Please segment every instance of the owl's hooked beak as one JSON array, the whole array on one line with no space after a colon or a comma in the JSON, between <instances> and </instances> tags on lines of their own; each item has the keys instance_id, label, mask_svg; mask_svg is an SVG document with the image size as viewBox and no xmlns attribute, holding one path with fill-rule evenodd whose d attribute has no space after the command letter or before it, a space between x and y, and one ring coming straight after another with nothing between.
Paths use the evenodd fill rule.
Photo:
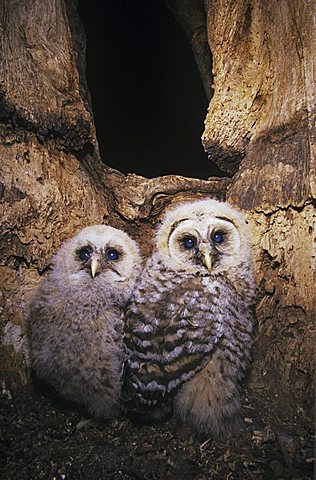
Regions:
<instances>
[{"instance_id":1,"label":"owl's hooked beak","mask_svg":"<svg viewBox=\"0 0 316 480\"><path fill-rule=\"evenodd\" d=\"M209 251L205 250L202 250L201 253L201 257L203 265L207 268L208 272L211 273L212 267L212 257Z\"/></svg>"},{"instance_id":2,"label":"owl's hooked beak","mask_svg":"<svg viewBox=\"0 0 316 480\"><path fill-rule=\"evenodd\" d=\"M93 278L94 278L98 269L99 265L98 260L96 258L92 258L91 263L91 274Z\"/></svg>"}]
</instances>

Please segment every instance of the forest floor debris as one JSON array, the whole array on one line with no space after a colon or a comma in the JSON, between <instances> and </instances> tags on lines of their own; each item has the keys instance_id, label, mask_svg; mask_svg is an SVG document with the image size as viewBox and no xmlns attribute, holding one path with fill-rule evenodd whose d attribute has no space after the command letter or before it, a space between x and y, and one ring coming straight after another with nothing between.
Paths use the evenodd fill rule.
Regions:
<instances>
[{"instance_id":1,"label":"forest floor debris","mask_svg":"<svg viewBox=\"0 0 316 480\"><path fill-rule=\"evenodd\" d=\"M314 458L313 445L313 432L302 426L277 422L272 415L268 400L266 405L259 403L253 392L245 392L244 405L244 431L236 437L226 441L220 441L197 435L187 426L173 419L158 425L138 425L123 416L111 421L92 421L80 410L55 398L40 390L29 387L7 395L0 391L0 477L4 480L79 480L83 479L104 480L186 480L232 480L243 479L265 480L290 479L305 480L313 477Z\"/></svg>"}]
</instances>

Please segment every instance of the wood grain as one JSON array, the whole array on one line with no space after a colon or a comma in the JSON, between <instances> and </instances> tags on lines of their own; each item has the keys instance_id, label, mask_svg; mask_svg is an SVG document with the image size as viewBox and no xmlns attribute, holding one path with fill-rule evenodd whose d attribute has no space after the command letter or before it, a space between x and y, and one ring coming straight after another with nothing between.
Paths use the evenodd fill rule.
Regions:
<instances>
[{"instance_id":1,"label":"wood grain","mask_svg":"<svg viewBox=\"0 0 316 480\"><path fill-rule=\"evenodd\" d=\"M107 223L125 230L140 241L144 260L151 253L153 233L166 208L183 201L206 197L227 199L238 208L245 210L252 227L258 295L258 335L252 372L252 385L264 385L263 395L271 395L278 415L310 415L313 397L311 392L314 373L312 361L315 338L315 162L315 72L313 60L315 56L314 2L307 0L268 1L216 0L208 3L207 20L208 42L213 56L214 94L209 107L203 141L210 158L218 163L232 178L201 180L172 175L150 179L131 174L125 175L106 166L106 160L100 158L85 75L85 38L75 10L76 1L2 0L0 4L1 53L0 66L0 254L0 341L1 378L11 385L27 380L27 346L23 328L27 313L28 300L60 244L84 226L96 223Z\"/></svg>"}]
</instances>

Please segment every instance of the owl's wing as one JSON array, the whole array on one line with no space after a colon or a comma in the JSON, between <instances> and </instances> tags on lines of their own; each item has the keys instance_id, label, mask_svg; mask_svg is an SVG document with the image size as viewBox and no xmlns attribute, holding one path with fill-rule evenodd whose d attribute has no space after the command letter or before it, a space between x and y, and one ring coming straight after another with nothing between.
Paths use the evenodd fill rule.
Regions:
<instances>
[{"instance_id":1,"label":"owl's wing","mask_svg":"<svg viewBox=\"0 0 316 480\"><path fill-rule=\"evenodd\" d=\"M193 280L161 295L158 301L139 303L132 303L128 308L126 315L126 333L125 337L128 354L128 360L125 373L126 385L130 395L140 403L149 405L166 402L166 398L174 394L182 384L190 379L206 364L220 340L223 331L221 319L216 319L210 308L212 303L211 298L200 293Z\"/></svg>"}]
</instances>

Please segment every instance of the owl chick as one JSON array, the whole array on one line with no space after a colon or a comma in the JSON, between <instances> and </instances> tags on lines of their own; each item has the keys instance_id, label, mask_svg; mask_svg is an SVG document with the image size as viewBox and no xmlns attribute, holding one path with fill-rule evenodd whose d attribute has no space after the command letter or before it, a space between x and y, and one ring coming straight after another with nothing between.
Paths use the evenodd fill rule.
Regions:
<instances>
[{"instance_id":1,"label":"owl chick","mask_svg":"<svg viewBox=\"0 0 316 480\"><path fill-rule=\"evenodd\" d=\"M145 412L153 418L159 418L168 413L172 404L176 415L195 427L198 431L217 436L230 432L238 423L241 407L239 392L239 385L250 357L252 340L255 285L253 276L250 234L246 222L238 212L226 203L222 203L215 200L201 200L180 205L167 213L156 235L156 250L146 264L141 277L132 294L126 317L126 343L129 357L126 373L126 389L130 398L130 408L136 412Z\"/></svg>"},{"instance_id":2,"label":"owl chick","mask_svg":"<svg viewBox=\"0 0 316 480\"><path fill-rule=\"evenodd\" d=\"M45 279L40 282L31 303L28 329L32 367L38 377L47 381L65 398L84 405L91 415L105 418L113 416L118 410L121 387L122 366L124 362L122 310L130 295L141 266L141 260L137 244L124 232L108 226L97 225L85 228L63 245L53 259L53 268Z\"/></svg>"}]
</instances>

